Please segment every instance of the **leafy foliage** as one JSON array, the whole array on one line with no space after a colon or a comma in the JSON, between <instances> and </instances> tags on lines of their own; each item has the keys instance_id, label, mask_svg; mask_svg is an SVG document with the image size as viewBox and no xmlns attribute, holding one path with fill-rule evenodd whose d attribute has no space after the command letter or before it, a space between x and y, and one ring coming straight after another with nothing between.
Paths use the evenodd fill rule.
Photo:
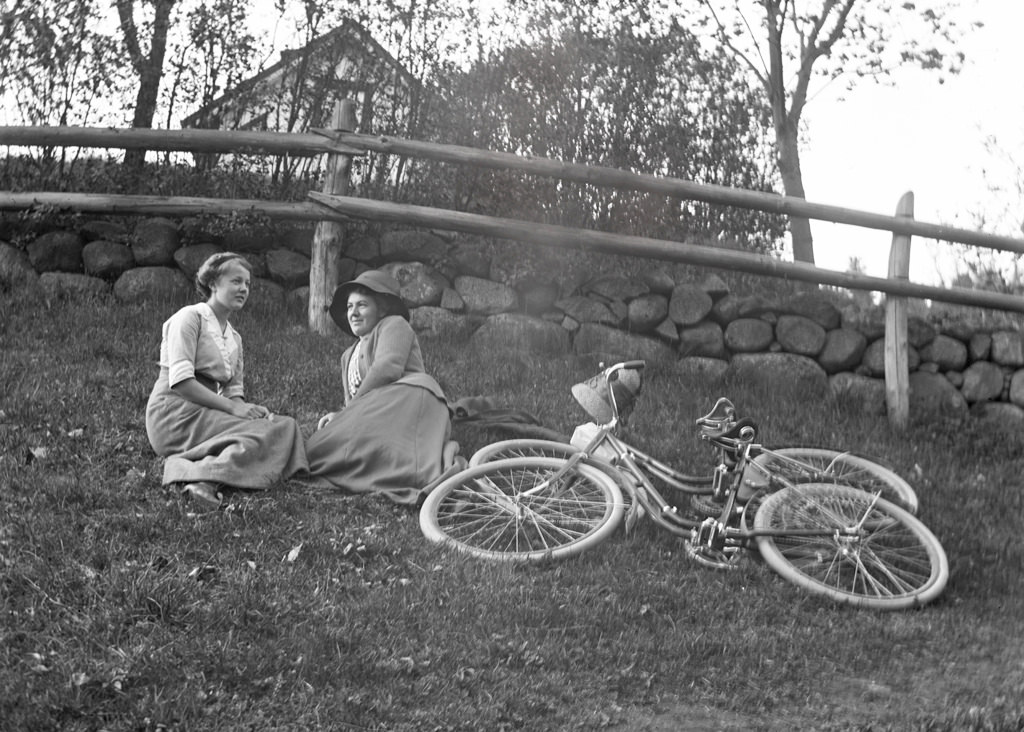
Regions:
<instances>
[{"instance_id":1,"label":"leafy foliage","mask_svg":"<svg viewBox=\"0 0 1024 732\"><path fill-rule=\"evenodd\" d=\"M595 20L585 7L572 6L547 35L491 50L466 71L455 70L439 81L441 109L431 110L432 137L465 145L755 190L771 190L774 173L755 94L725 56L704 51L694 36L675 25L641 32L630 18ZM531 178L504 171L451 172L440 165L424 165L422 174L412 174L407 196L414 200L421 197L456 208L505 215L526 211L542 222L679 240L694 236L725 236L761 252L778 247L783 227L778 217L695 202Z\"/></svg>"},{"instance_id":2,"label":"leafy foliage","mask_svg":"<svg viewBox=\"0 0 1024 732\"><path fill-rule=\"evenodd\" d=\"M123 90L123 73L120 67L115 40L97 30L100 14L93 0L55 0L47 2L17 0L10 5L4 2L0 28L0 56L5 60L0 66L0 98L4 99L9 122L30 125L84 125L98 122L103 113L101 102ZM51 150L44 153L48 156L56 154Z\"/></svg>"}]
</instances>

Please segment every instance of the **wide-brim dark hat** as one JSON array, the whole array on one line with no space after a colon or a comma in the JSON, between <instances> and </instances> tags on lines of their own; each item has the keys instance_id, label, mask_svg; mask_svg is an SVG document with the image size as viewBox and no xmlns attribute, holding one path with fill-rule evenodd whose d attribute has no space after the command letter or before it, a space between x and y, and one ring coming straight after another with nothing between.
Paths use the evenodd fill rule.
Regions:
<instances>
[{"instance_id":1,"label":"wide-brim dark hat","mask_svg":"<svg viewBox=\"0 0 1024 732\"><path fill-rule=\"evenodd\" d=\"M410 313L400 294L400 285L396 279L384 272L377 270L367 270L352 280L339 285L336 289L329 308L329 313L336 324L348 335L354 335L347 319L347 305L349 294L355 289L360 286L370 290L386 302L389 313L399 315L408 321L410 317Z\"/></svg>"}]
</instances>

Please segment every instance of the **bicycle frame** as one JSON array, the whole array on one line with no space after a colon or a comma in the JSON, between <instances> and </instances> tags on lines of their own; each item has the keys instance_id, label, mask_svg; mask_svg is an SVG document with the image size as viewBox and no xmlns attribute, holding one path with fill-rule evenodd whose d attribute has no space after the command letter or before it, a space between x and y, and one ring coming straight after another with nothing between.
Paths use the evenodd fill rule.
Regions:
<instances>
[{"instance_id":1,"label":"bicycle frame","mask_svg":"<svg viewBox=\"0 0 1024 732\"><path fill-rule=\"evenodd\" d=\"M687 475L626 443L613 433L620 419L614 389L608 388L613 417L608 423L601 425L586 446L568 459L564 467L541 486L535 487L530 493L541 491L581 461L611 472L629 497L626 522L627 529L645 514L669 532L688 539L691 555L709 551L718 556L708 562L717 566L729 564L737 549L749 547L756 536L856 536L860 530L858 524L839 531L808 530L804 531L753 529L751 518L756 508L755 497L765 492L765 488L753 489L748 496L742 493L744 478L749 467L767 479L766 487L779 488L795 484L754 461L752 457L772 451L753 441L757 430L742 420L730 423L735 414L730 401L721 398L710 413L696 422L703 427L701 437L715 448L718 460L710 476ZM654 485L649 474L684 493L692 495L709 495L722 506L718 516L700 519L683 515ZM626 362L604 369L604 377L610 381L620 369L642 367L643 362ZM611 460L595 456L599 448L610 449L615 456Z\"/></svg>"}]
</instances>

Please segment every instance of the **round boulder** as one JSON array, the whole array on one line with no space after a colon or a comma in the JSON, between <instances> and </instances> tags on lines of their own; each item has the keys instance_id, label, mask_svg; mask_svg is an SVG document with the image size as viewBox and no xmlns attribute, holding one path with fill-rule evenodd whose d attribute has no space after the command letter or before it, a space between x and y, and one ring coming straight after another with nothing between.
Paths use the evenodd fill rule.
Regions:
<instances>
[{"instance_id":1,"label":"round boulder","mask_svg":"<svg viewBox=\"0 0 1024 732\"><path fill-rule=\"evenodd\" d=\"M492 315L511 311L516 309L518 305L518 294L511 286L485 279L468 276L457 276L453 283L455 290L462 300L468 313L483 315Z\"/></svg>"},{"instance_id":2,"label":"round boulder","mask_svg":"<svg viewBox=\"0 0 1024 732\"><path fill-rule=\"evenodd\" d=\"M706 357L714 359L727 359L723 330L717 323L707 321L692 327L678 329L678 353L684 357Z\"/></svg>"},{"instance_id":3,"label":"round boulder","mask_svg":"<svg viewBox=\"0 0 1024 732\"><path fill-rule=\"evenodd\" d=\"M796 389L806 395L825 393L828 386L828 377L822 368L811 358L789 353L741 353L733 356L730 362L729 375L746 382L765 381L785 388Z\"/></svg>"},{"instance_id":4,"label":"round boulder","mask_svg":"<svg viewBox=\"0 0 1024 732\"><path fill-rule=\"evenodd\" d=\"M124 244L102 239L89 242L82 250L82 258L85 272L90 275L105 279L115 279L129 269L135 266L135 260L131 249Z\"/></svg>"},{"instance_id":5,"label":"round boulder","mask_svg":"<svg viewBox=\"0 0 1024 732\"><path fill-rule=\"evenodd\" d=\"M82 256L83 244L81 236L77 232L63 231L55 231L40 235L27 246L28 257L33 267L38 273L51 272L81 272L83 268Z\"/></svg>"},{"instance_id":6,"label":"round boulder","mask_svg":"<svg viewBox=\"0 0 1024 732\"><path fill-rule=\"evenodd\" d=\"M673 288L669 303L669 316L672 321L682 326L689 326L696 325L708 315L714 304L710 295L699 287L687 284L681 284Z\"/></svg>"},{"instance_id":7,"label":"round boulder","mask_svg":"<svg viewBox=\"0 0 1024 732\"><path fill-rule=\"evenodd\" d=\"M943 334L939 334L929 343L921 349L920 354L923 361L936 363L940 372L963 370L967 363L968 353L966 344L959 340Z\"/></svg>"},{"instance_id":8,"label":"round boulder","mask_svg":"<svg viewBox=\"0 0 1024 732\"><path fill-rule=\"evenodd\" d=\"M1016 368L1024 366L1024 342L1020 333L1016 331L998 331L992 334L990 359L1001 365Z\"/></svg>"},{"instance_id":9,"label":"round boulder","mask_svg":"<svg viewBox=\"0 0 1024 732\"><path fill-rule=\"evenodd\" d=\"M772 324L758 318L740 318L729 323L725 329L724 338L726 347L736 353L753 353L765 351L775 339Z\"/></svg>"},{"instance_id":10,"label":"round boulder","mask_svg":"<svg viewBox=\"0 0 1024 732\"><path fill-rule=\"evenodd\" d=\"M114 294L119 301L127 303L138 303L146 301L156 301L170 303L177 303L188 299L193 291L188 279L179 269L168 267L137 267L123 273L114 284Z\"/></svg>"},{"instance_id":11,"label":"round boulder","mask_svg":"<svg viewBox=\"0 0 1024 732\"><path fill-rule=\"evenodd\" d=\"M826 339L826 332L823 327L811 319L801 315L783 315L778 318L775 328L775 336L784 351L812 357L818 356L824 346Z\"/></svg>"},{"instance_id":12,"label":"round boulder","mask_svg":"<svg viewBox=\"0 0 1024 732\"><path fill-rule=\"evenodd\" d=\"M178 228L174 221L165 218L157 217L142 220L136 225L131 238L131 245L136 263L140 266L171 266L174 262L173 255L180 245Z\"/></svg>"},{"instance_id":13,"label":"round boulder","mask_svg":"<svg viewBox=\"0 0 1024 732\"><path fill-rule=\"evenodd\" d=\"M592 323L583 323L573 339L573 351L579 355L599 355L610 361L633 359L642 359L649 362L671 362L676 360L675 352L671 347L657 339L646 336L631 334L619 329Z\"/></svg>"},{"instance_id":14,"label":"round boulder","mask_svg":"<svg viewBox=\"0 0 1024 732\"><path fill-rule=\"evenodd\" d=\"M109 290L109 284L102 279L79 273L55 272L46 272L39 276L39 284L47 301L64 300L74 300L96 298L108 294Z\"/></svg>"},{"instance_id":15,"label":"round boulder","mask_svg":"<svg viewBox=\"0 0 1024 732\"><path fill-rule=\"evenodd\" d=\"M379 245L380 258L386 262L399 262L418 261L435 264L445 259L448 253L448 245L442 238L435 234L420 230L394 230L383 233L380 238Z\"/></svg>"},{"instance_id":16,"label":"round boulder","mask_svg":"<svg viewBox=\"0 0 1024 732\"><path fill-rule=\"evenodd\" d=\"M26 253L8 244L0 242L0 290L11 290L25 286L34 287L38 285L39 276L33 267Z\"/></svg>"},{"instance_id":17,"label":"round boulder","mask_svg":"<svg viewBox=\"0 0 1024 732\"><path fill-rule=\"evenodd\" d=\"M570 350L570 341L569 334L557 324L523 315L508 313L501 313L490 316L473 334L470 339L473 346L486 351L505 350L552 355L566 355Z\"/></svg>"},{"instance_id":18,"label":"round boulder","mask_svg":"<svg viewBox=\"0 0 1024 732\"><path fill-rule=\"evenodd\" d=\"M287 288L297 287L309 284L310 278L311 260L304 255L288 249L273 249L265 253L265 261L268 278L273 281Z\"/></svg>"},{"instance_id":19,"label":"round boulder","mask_svg":"<svg viewBox=\"0 0 1024 732\"><path fill-rule=\"evenodd\" d=\"M885 415L887 411L885 383L883 379L877 379L845 371L834 375L829 378L829 389L834 398L841 401L844 405L862 413L879 416Z\"/></svg>"},{"instance_id":20,"label":"round boulder","mask_svg":"<svg viewBox=\"0 0 1024 732\"><path fill-rule=\"evenodd\" d=\"M844 327L827 331L824 345L817 357L818 362L827 373L834 374L856 368L861 362L867 343L865 336L858 331Z\"/></svg>"},{"instance_id":21,"label":"round boulder","mask_svg":"<svg viewBox=\"0 0 1024 732\"><path fill-rule=\"evenodd\" d=\"M434 306L439 304L445 289L449 286L449 282L442 275L429 265L417 262L385 264L381 269L392 276L399 282L401 296L409 307Z\"/></svg>"},{"instance_id":22,"label":"round boulder","mask_svg":"<svg viewBox=\"0 0 1024 732\"><path fill-rule=\"evenodd\" d=\"M911 420L925 422L938 417L962 418L968 414L968 405L961 392L956 388L942 375L915 371L909 375L909 405Z\"/></svg>"},{"instance_id":23,"label":"round boulder","mask_svg":"<svg viewBox=\"0 0 1024 732\"><path fill-rule=\"evenodd\" d=\"M1004 387L1004 370L994 363L987 361L977 361L966 368L963 373L963 381L960 388L963 395L968 403L976 403L999 399Z\"/></svg>"},{"instance_id":24,"label":"round boulder","mask_svg":"<svg viewBox=\"0 0 1024 732\"><path fill-rule=\"evenodd\" d=\"M830 330L840 327L842 318L840 310L824 295L817 293L807 293L795 297L785 303L784 311L788 314L803 317L817 324L824 330Z\"/></svg>"},{"instance_id":25,"label":"round boulder","mask_svg":"<svg viewBox=\"0 0 1024 732\"><path fill-rule=\"evenodd\" d=\"M584 294L593 294L610 301L618 300L625 302L637 297L648 294L650 290L647 284L642 281L618 275L606 275L590 281L583 288Z\"/></svg>"},{"instance_id":26,"label":"round boulder","mask_svg":"<svg viewBox=\"0 0 1024 732\"><path fill-rule=\"evenodd\" d=\"M80 229L80 233L86 242L104 240L119 243L126 243L128 236L128 232L126 228L123 224L111 221L101 220L93 220L85 223Z\"/></svg>"},{"instance_id":27,"label":"round boulder","mask_svg":"<svg viewBox=\"0 0 1024 732\"><path fill-rule=\"evenodd\" d=\"M630 331L645 333L653 331L665 320L668 313L668 301L665 296L651 293L642 295L629 301L627 307L627 323Z\"/></svg>"},{"instance_id":28,"label":"round boulder","mask_svg":"<svg viewBox=\"0 0 1024 732\"><path fill-rule=\"evenodd\" d=\"M174 251L173 260L189 280L193 279L203 263L212 255L224 251L222 247L212 243L205 243L181 247Z\"/></svg>"},{"instance_id":29,"label":"round boulder","mask_svg":"<svg viewBox=\"0 0 1024 732\"><path fill-rule=\"evenodd\" d=\"M537 282L522 283L518 289L519 294L523 309L527 314L537 317L551 311L559 297L559 287L556 283L536 281Z\"/></svg>"},{"instance_id":30,"label":"round boulder","mask_svg":"<svg viewBox=\"0 0 1024 732\"><path fill-rule=\"evenodd\" d=\"M598 301L581 295L575 295L558 301L554 304L567 316L579 323L600 323L612 325L618 325L620 321L607 304Z\"/></svg>"},{"instance_id":31,"label":"round boulder","mask_svg":"<svg viewBox=\"0 0 1024 732\"><path fill-rule=\"evenodd\" d=\"M870 377L885 377L885 338L880 338L869 344L864 352L862 360L862 367ZM907 345L907 351L908 371L916 370L921 360L918 351L913 346Z\"/></svg>"}]
</instances>

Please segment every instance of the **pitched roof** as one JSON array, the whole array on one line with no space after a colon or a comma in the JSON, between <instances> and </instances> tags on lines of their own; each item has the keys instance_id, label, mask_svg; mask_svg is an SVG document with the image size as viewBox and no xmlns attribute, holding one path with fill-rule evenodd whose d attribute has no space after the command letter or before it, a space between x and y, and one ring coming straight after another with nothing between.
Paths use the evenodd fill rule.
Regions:
<instances>
[{"instance_id":1,"label":"pitched roof","mask_svg":"<svg viewBox=\"0 0 1024 732\"><path fill-rule=\"evenodd\" d=\"M278 62L257 74L240 82L235 86L183 119L181 123L182 128L193 127L217 109L244 95L257 87L263 82L283 72L297 63L303 58L312 56L320 49L331 46L342 37L347 35L359 42L373 55L377 56L396 71L405 82L411 86L420 86L420 82L411 74L385 49L381 46L361 24L353 20L346 18L341 25L326 33L315 38L304 47L295 49L284 49Z\"/></svg>"}]
</instances>

